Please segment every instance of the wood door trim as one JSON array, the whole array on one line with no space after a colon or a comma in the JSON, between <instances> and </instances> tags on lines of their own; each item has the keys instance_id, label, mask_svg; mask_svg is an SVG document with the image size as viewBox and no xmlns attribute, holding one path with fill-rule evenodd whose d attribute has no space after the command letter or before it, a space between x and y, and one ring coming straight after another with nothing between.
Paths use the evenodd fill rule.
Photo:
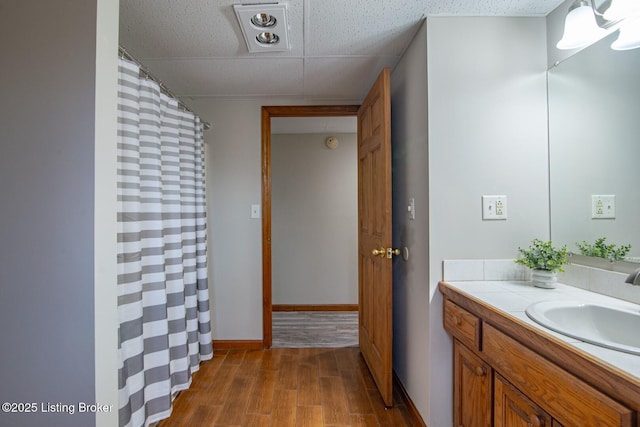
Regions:
<instances>
[{"instance_id":1,"label":"wood door trim","mask_svg":"<svg viewBox=\"0 0 640 427\"><path fill-rule=\"evenodd\" d=\"M263 349L261 340L213 340L212 344L214 350L231 350L229 349L238 350L259 350Z\"/></svg>"},{"instance_id":2,"label":"wood door trim","mask_svg":"<svg viewBox=\"0 0 640 427\"><path fill-rule=\"evenodd\" d=\"M330 105L304 106L263 106L261 111L262 131L261 159L262 177L262 250L263 288L263 348L270 348L272 344L272 286L271 217L271 117L325 117L356 116L360 105Z\"/></svg>"},{"instance_id":3,"label":"wood door trim","mask_svg":"<svg viewBox=\"0 0 640 427\"><path fill-rule=\"evenodd\" d=\"M417 408L399 378L395 370L394 369L393 374L394 387L397 391L400 398L405 405L413 421L413 425L421 427L427 427Z\"/></svg>"}]
</instances>

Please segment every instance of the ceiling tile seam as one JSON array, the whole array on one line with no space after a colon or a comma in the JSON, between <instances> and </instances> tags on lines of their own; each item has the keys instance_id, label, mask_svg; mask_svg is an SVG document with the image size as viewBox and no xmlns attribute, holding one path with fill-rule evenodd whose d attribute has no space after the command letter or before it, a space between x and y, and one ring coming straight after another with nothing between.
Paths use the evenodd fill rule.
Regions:
<instances>
[{"instance_id":1,"label":"ceiling tile seam","mask_svg":"<svg viewBox=\"0 0 640 427\"><path fill-rule=\"evenodd\" d=\"M342 59L347 58L360 59L373 58L392 57L396 58L402 56L402 53L398 54L355 54L333 55L288 56L263 56L265 55L241 57L229 56L203 57L175 57L153 58L140 58L140 62L173 62L196 61L235 61L254 60L258 59L262 60L287 59L297 60L302 59Z\"/></svg>"}]
</instances>

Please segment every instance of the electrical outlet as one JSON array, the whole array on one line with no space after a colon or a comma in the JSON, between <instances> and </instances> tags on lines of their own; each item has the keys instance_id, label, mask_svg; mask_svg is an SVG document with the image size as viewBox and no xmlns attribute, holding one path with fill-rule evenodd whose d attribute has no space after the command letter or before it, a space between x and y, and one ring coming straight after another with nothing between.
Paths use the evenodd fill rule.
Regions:
<instances>
[{"instance_id":1,"label":"electrical outlet","mask_svg":"<svg viewBox=\"0 0 640 427\"><path fill-rule=\"evenodd\" d=\"M592 195L592 219L615 219L615 195Z\"/></svg>"},{"instance_id":2,"label":"electrical outlet","mask_svg":"<svg viewBox=\"0 0 640 427\"><path fill-rule=\"evenodd\" d=\"M507 220L507 199L506 195L482 195L482 220Z\"/></svg>"}]
</instances>

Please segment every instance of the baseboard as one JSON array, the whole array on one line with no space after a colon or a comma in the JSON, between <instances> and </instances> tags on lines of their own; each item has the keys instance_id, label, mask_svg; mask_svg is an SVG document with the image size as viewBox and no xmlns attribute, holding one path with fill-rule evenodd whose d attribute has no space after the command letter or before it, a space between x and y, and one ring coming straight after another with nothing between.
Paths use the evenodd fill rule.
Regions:
<instances>
[{"instance_id":1,"label":"baseboard","mask_svg":"<svg viewBox=\"0 0 640 427\"><path fill-rule=\"evenodd\" d=\"M231 349L236 350L260 350L264 349L262 340L213 340L213 350L229 350Z\"/></svg>"},{"instance_id":2,"label":"baseboard","mask_svg":"<svg viewBox=\"0 0 640 427\"><path fill-rule=\"evenodd\" d=\"M305 311L358 311L358 304L325 304L321 305L313 304L272 304L272 311L275 312Z\"/></svg>"},{"instance_id":3,"label":"baseboard","mask_svg":"<svg viewBox=\"0 0 640 427\"><path fill-rule=\"evenodd\" d=\"M396 387L399 393L400 397L405 405L412 419L414 425L422 427L426 427L426 424L405 389L394 369L393 376L394 387Z\"/></svg>"}]
</instances>

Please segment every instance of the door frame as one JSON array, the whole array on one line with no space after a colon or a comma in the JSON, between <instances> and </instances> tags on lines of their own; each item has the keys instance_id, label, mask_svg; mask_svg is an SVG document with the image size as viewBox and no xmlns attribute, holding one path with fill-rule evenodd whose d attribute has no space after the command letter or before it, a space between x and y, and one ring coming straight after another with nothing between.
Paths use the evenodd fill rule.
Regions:
<instances>
[{"instance_id":1,"label":"door frame","mask_svg":"<svg viewBox=\"0 0 640 427\"><path fill-rule=\"evenodd\" d=\"M271 348L272 344L272 254L271 237L272 229L271 206L272 202L271 183L271 117L329 117L356 116L360 105L299 105L297 106L263 106L261 115L262 129L261 165L262 171L262 253L263 287L263 349Z\"/></svg>"}]
</instances>

